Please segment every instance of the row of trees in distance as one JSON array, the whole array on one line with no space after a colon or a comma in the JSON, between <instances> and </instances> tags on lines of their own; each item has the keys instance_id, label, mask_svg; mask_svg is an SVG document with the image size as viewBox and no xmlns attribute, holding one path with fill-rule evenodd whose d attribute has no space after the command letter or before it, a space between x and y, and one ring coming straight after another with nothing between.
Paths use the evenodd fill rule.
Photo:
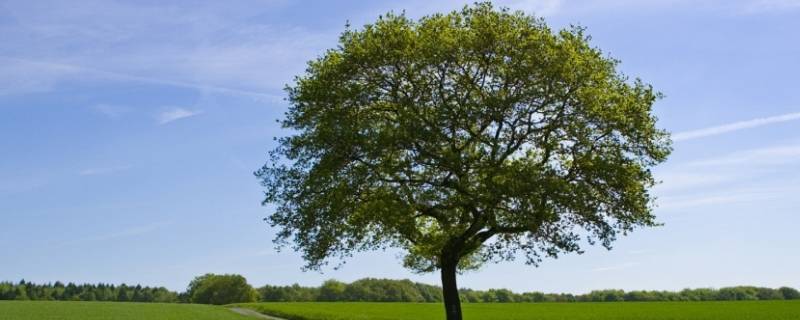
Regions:
<instances>
[{"instance_id":1,"label":"row of trees in distance","mask_svg":"<svg viewBox=\"0 0 800 320\"><path fill-rule=\"evenodd\" d=\"M155 302L170 303L179 301L179 294L162 287L142 287L141 285L131 286L124 284L119 285L107 284L79 284L58 282L45 284L36 284L22 280L18 283L0 282L0 300L48 300L71 301L108 301L131 302Z\"/></svg>"},{"instance_id":2,"label":"row of trees in distance","mask_svg":"<svg viewBox=\"0 0 800 320\"><path fill-rule=\"evenodd\" d=\"M330 279L318 287L306 287L295 284L290 286L277 286L267 285L256 289L249 285L243 276L206 274L195 278L184 293L173 292L163 287L131 286L126 285L61 283L35 284L24 280L17 283L0 282L0 300L43 300L142 302L224 304L261 301L266 302L346 301L383 302L442 302L442 287L405 280L397 280L367 278L348 283ZM506 289L477 290L465 289L460 290L461 301L468 303L558 302L611 302L634 301L721 301L744 300L791 300L800 299L800 292L794 288L782 287L777 289L751 286L739 286L716 289L705 288L676 291L643 291L597 290L584 294L530 292L516 293Z\"/></svg>"},{"instance_id":3,"label":"row of trees in distance","mask_svg":"<svg viewBox=\"0 0 800 320\"><path fill-rule=\"evenodd\" d=\"M584 294L528 292L516 293L507 289L496 289L482 290L460 289L460 301L470 303L552 302L611 302L634 301L721 301L744 300L789 300L800 299L800 292L794 288L784 287L778 289L749 286L739 286L716 289L705 288L676 291L643 291L597 290ZM258 289L262 301L268 302L313 301L359 301L392 302L442 302L442 291L441 287L404 280L373 279L366 278L348 284L334 280L328 280L319 287L304 287L296 284L291 286L265 286Z\"/></svg>"}]
</instances>

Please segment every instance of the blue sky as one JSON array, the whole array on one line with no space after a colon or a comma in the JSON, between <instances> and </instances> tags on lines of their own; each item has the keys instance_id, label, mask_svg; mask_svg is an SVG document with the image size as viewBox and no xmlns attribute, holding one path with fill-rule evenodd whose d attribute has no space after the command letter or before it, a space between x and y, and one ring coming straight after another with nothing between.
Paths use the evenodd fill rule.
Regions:
<instances>
[{"instance_id":1,"label":"blue sky","mask_svg":"<svg viewBox=\"0 0 800 320\"><path fill-rule=\"evenodd\" d=\"M312 59L334 45L347 20L357 27L390 10L406 10L411 17L459 8L464 1L174 1L164 6L162 1L6 1L0 7L0 280L142 283L182 290L194 276L208 272L244 274L253 284L317 284L328 278L350 281L364 277L406 278L438 284L438 275L415 275L401 268L398 251L358 254L341 269L302 273L300 257L290 250L276 253L271 242L274 232L262 220L270 211L260 206L261 188L251 173L265 161L274 136L284 134L275 122L287 108L281 89ZM583 254L547 261L538 269L516 262L494 265L460 276L461 286L477 288L504 287L519 291L580 292L601 288L674 289L744 284L800 287L800 257L797 253L800 220L800 97L797 76L800 72L800 0L689 1L677 0L633 1L508 0L496 3L540 15L556 28L576 23L587 27L595 45L622 61L621 71L649 82L667 96L655 106L662 127L675 133L674 155L655 172L664 183L656 188L659 218L666 226L640 231L618 241L613 252L596 247Z\"/></svg>"}]
</instances>

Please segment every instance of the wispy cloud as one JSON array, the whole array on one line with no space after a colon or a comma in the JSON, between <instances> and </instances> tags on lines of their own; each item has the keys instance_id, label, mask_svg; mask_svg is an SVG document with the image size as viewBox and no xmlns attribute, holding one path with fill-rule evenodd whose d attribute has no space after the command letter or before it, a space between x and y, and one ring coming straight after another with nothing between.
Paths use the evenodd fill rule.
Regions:
<instances>
[{"instance_id":1,"label":"wispy cloud","mask_svg":"<svg viewBox=\"0 0 800 320\"><path fill-rule=\"evenodd\" d=\"M672 135L673 141L683 141L713 136L736 131L764 126L768 125L797 120L800 120L800 112L796 112L772 117L760 118L737 122L695 130L679 132Z\"/></svg>"},{"instance_id":2,"label":"wispy cloud","mask_svg":"<svg viewBox=\"0 0 800 320\"><path fill-rule=\"evenodd\" d=\"M0 94L21 93L44 91L48 90L63 78L72 78L81 77L85 79L94 78L116 81L126 81L193 89L200 91L252 98L264 101L282 101L282 96L273 94L205 84L134 75L125 73L96 69L73 64L45 61L39 61L14 57L0 56L0 61L4 60L8 63L0 63L0 74L21 74L21 77L0 77L0 84L6 89L0 89Z\"/></svg>"},{"instance_id":3,"label":"wispy cloud","mask_svg":"<svg viewBox=\"0 0 800 320\"><path fill-rule=\"evenodd\" d=\"M654 188L660 192L664 192L680 190L694 189L702 187L707 187L711 185L717 185L734 179L730 173L710 172L706 170L701 171L700 169L683 167L679 169L661 173L657 173L656 177L663 182Z\"/></svg>"},{"instance_id":4,"label":"wispy cloud","mask_svg":"<svg viewBox=\"0 0 800 320\"><path fill-rule=\"evenodd\" d=\"M304 72L307 61L336 43L338 31L309 29L289 23L262 18L274 14L281 1L245 0L224 4L209 2L160 4L139 2L86 0L67 4L61 1L12 1L7 4L12 19L4 19L0 33L6 46L0 57L0 94L26 93L61 89L59 85L89 80L99 83L114 81L130 81L191 89L207 93L231 95L275 102L283 100L282 89L295 75Z\"/></svg>"},{"instance_id":5,"label":"wispy cloud","mask_svg":"<svg viewBox=\"0 0 800 320\"><path fill-rule=\"evenodd\" d=\"M718 157L691 162L688 164L694 166L712 166L735 165L747 165L751 167L755 166L788 164L800 162L800 145L790 145L786 146L780 146L754 149L741 151Z\"/></svg>"},{"instance_id":6,"label":"wispy cloud","mask_svg":"<svg viewBox=\"0 0 800 320\"><path fill-rule=\"evenodd\" d=\"M739 203L754 202L774 199L776 195L763 192L749 192L751 193L720 194L706 194L678 197L665 197L659 200L660 205L658 209L665 210L671 210L710 206L717 206L729 204Z\"/></svg>"},{"instance_id":7,"label":"wispy cloud","mask_svg":"<svg viewBox=\"0 0 800 320\"><path fill-rule=\"evenodd\" d=\"M73 245L90 242L105 241L123 238L134 237L154 232L172 224L172 221L162 221L149 224L129 227L114 232L87 237L59 243L58 247Z\"/></svg>"},{"instance_id":8,"label":"wispy cloud","mask_svg":"<svg viewBox=\"0 0 800 320\"><path fill-rule=\"evenodd\" d=\"M92 107L93 110L106 116L113 119L116 119L131 111L132 110L128 107L116 105L104 104L99 104Z\"/></svg>"},{"instance_id":9,"label":"wispy cloud","mask_svg":"<svg viewBox=\"0 0 800 320\"><path fill-rule=\"evenodd\" d=\"M717 208L733 205L741 205L749 203L771 203L781 199L791 199L796 196L799 176L795 174L800 163L800 145L782 145L744 150L709 158L686 162L658 175L664 182L653 191L658 195L658 210L676 211L694 211L700 208Z\"/></svg>"},{"instance_id":10,"label":"wispy cloud","mask_svg":"<svg viewBox=\"0 0 800 320\"><path fill-rule=\"evenodd\" d=\"M752 0L746 2L742 7L742 13L758 13L769 12L782 11L796 9L800 9L800 0Z\"/></svg>"},{"instance_id":11,"label":"wispy cloud","mask_svg":"<svg viewBox=\"0 0 800 320\"><path fill-rule=\"evenodd\" d=\"M163 125L175 121L191 117L202 114L202 111L197 111L189 110L182 108L175 108L170 110L164 111L158 114L156 117L158 124Z\"/></svg>"},{"instance_id":12,"label":"wispy cloud","mask_svg":"<svg viewBox=\"0 0 800 320\"><path fill-rule=\"evenodd\" d=\"M58 65L37 63L29 60L16 59L0 56L0 95L20 94L42 92L50 90L62 79L74 76L81 71L77 68L66 65Z\"/></svg>"},{"instance_id":13,"label":"wispy cloud","mask_svg":"<svg viewBox=\"0 0 800 320\"><path fill-rule=\"evenodd\" d=\"M789 178L782 181L764 181L760 183L748 184L741 187L721 188L680 196L660 197L658 210L663 210L675 213L679 212L684 213L725 214L735 208L740 208L745 205L758 204L759 208L772 205L786 205L788 201L796 201L797 195L800 190L797 178Z\"/></svg>"},{"instance_id":14,"label":"wispy cloud","mask_svg":"<svg viewBox=\"0 0 800 320\"><path fill-rule=\"evenodd\" d=\"M83 170L78 173L82 176L86 176L103 175L110 174L126 170L131 168L131 166L118 166L114 167L108 167L88 168Z\"/></svg>"}]
</instances>

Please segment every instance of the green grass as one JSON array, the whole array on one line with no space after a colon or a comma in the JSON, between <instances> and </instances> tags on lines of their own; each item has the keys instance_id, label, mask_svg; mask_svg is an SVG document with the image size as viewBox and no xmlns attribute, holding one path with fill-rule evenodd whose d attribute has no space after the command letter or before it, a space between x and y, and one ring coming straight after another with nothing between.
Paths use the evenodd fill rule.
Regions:
<instances>
[{"instance_id":1,"label":"green grass","mask_svg":"<svg viewBox=\"0 0 800 320\"><path fill-rule=\"evenodd\" d=\"M252 320L252 318L239 315L223 307L204 305L177 304L137 303L93 302L29 301L0 301L0 320Z\"/></svg>"},{"instance_id":2,"label":"green grass","mask_svg":"<svg viewBox=\"0 0 800 320\"><path fill-rule=\"evenodd\" d=\"M616 303L528 303L506 304L463 304L464 320L634 320L800 320L800 301L790 301L698 302L638 302ZM439 320L444 318L443 306L439 304L389 303L256 303L240 305L263 313L290 319L303 320L359 320L363 319L378 320Z\"/></svg>"},{"instance_id":3,"label":"green grass","mask_svg":"<svg viewBox=\"0 0 800 320\"><path fill-rule=\"evenodd\" d=\"M750 301L744 302L697 302L611 303L582 303L560 304L552 303L520 304L464 304L465 320L674 320L800 320L800 301ZM0 301L0 320L245 320L253 318L237 315L223 307L202 305L134 303L88 302ZM301 320L439 320L444 318L441 304L387 303L256 303L240 305L268 314Z\"/></svg>"}]
</instances>

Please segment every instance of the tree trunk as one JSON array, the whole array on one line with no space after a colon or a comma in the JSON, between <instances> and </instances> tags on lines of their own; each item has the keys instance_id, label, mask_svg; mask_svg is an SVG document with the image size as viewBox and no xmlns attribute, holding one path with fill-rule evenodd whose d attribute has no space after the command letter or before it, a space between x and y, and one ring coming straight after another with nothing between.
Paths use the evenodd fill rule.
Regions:
<instances>
[{"instance_id":1,"label":"tree trunk","mask_svg":"<svg viewBox=\"0 0 800 320\"><path fill-rule=\"evenodd\" d=\"M444 302L447 320L462 320L460 299L456 280L457 274L457 261L443 261L441 268L441 276Z\"/></svg>"}]
</instances>

